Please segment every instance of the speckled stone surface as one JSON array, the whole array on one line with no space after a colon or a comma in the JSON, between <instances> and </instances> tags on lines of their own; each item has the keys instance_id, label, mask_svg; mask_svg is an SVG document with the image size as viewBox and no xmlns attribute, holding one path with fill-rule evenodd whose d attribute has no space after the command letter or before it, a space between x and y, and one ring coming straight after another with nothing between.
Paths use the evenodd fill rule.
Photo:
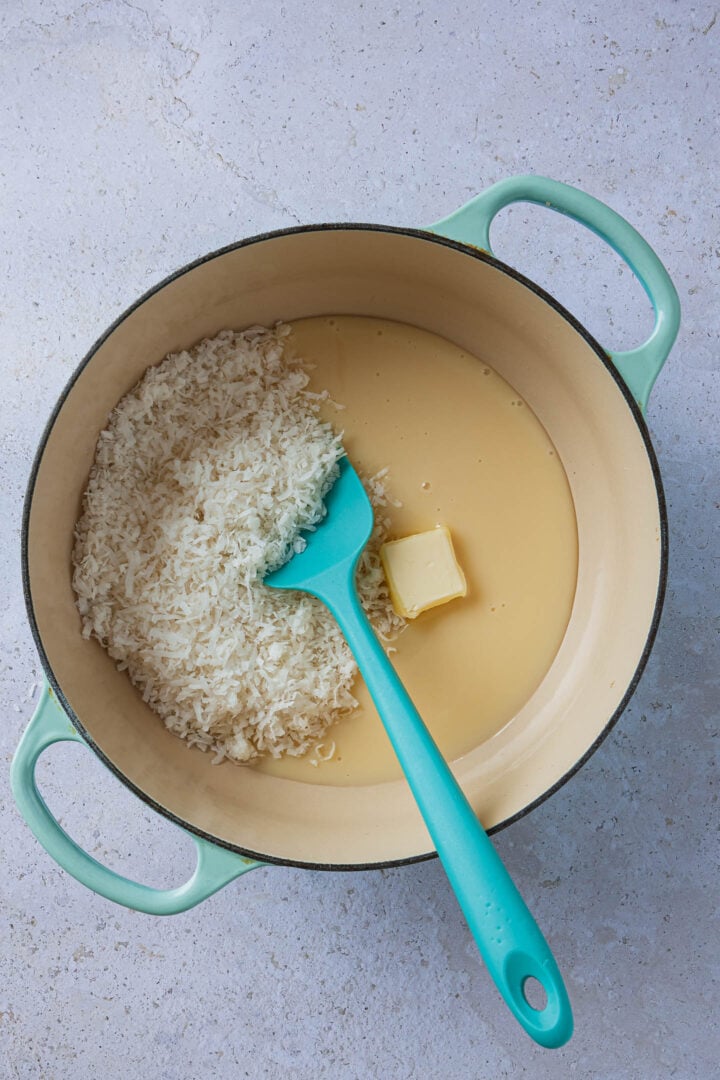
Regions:
<instances>
[{"instance_id":1,"label":"speckled stone surface","mask_svg":"<svg viewBox=\"0 0 720 1080\"><path fill-rule=\"evenodd\" d=\"M267 2L7 0L0 6L2 442L0 732L0 1075L15 1080L257 1078L494 1078L650 1080L718 1075L717 779L719 582L718 156L717 99L720 22L714 2L501 3ZM624 213L659 251L678 286L685 315L682 332L647 413L667 489L672 546L668 595L656 647L632 705L593 760L549 802L497 838L497 845L554 947L575 1004L576 1035L561 1052L540 1051L514 1024L488 980L438 863L352 876L260 868L189 914L162 921L116 908L73 882L45 855L17 815L8 790L9 761L30 713L38 665L22 604L18 549L22 497L35 445L61 388L87 347L136 296L189 259L246 235L302 222L354 219L421 226L441 217L484 186L517 172L536 172L577 184ZM637 344L651 323L647 302L628 272L595 238L539 209L504 212L493 234L497 253L551 289L610 347ZM38 773L49 802L70 830L102 861L152 884L178 883L190 871L191 842L147 811L82 748L64 746L46 755Z\"/></svg>"}]
</instances>

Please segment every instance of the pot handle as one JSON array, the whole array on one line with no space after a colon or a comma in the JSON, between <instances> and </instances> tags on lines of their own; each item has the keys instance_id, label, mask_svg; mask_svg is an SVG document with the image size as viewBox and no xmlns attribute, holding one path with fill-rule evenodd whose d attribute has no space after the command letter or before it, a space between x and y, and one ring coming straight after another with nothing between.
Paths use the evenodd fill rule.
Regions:
<instances>
[{"instance_id":1,"label":"pot handle","mask_svg":"<svg viewBox=\"0 0 720 1080\"><path fill-rule=\"evenodd\" d=\"M514 202L528 202L544 206L561 213L586 226L607 242L628 265L642 285L653 306L656 320L651 335L643 345L629 351L609 352L611 360L641 409L645 410L651 390L676 338L680 323L679 298L670 277L654 251L636 230L621 216L599 200L569 185L539 176L530 175L509 178L498 182L445 218L432 225L428 230L442 236L491 251L489 235L490 225L499 211Z\"/></svg>"},{"instance_id":2,"label":"pot handle","mask_svg":"<svg viewBox=\"0 0 720 1080\"><path fill-rule=\"evenodd\" d=\"M71 839L52 814L40 794L35 777L35 768L40 755L52 744L61 741L75 741L87 747L87 743L73 726L59 704L52 690L45 683L38 706L19 744L11 766L11 784L14 796L22 816L42 846L60 866L82 884L111 901L132 909L154 915L172 915L188 910L201 902L247 871L264 864L241 856L191 834L197 849L197 866L192 876L184 885L168 890L160 890L129 880L99 863Z\"/></svg>"}]
</instances>

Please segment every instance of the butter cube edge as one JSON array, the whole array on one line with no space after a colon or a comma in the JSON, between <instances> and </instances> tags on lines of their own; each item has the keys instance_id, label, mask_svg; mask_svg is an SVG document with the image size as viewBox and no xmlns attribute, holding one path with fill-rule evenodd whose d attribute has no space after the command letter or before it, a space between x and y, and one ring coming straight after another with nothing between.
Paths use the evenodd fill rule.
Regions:
<instances>
[{"instance_id":1,"label":"butter cube edge","mask_svg":"<svg viewBox=\"0 0 720 1080\"><path fill-rule=\"evenodd\" d=\"M413 619L423 612L468 594L465 576L455 554L450 531L446 525L440 524L433 529L386 542L380 549L380 556L394 609L404 618Z\"/></svg>"}]
</instances>

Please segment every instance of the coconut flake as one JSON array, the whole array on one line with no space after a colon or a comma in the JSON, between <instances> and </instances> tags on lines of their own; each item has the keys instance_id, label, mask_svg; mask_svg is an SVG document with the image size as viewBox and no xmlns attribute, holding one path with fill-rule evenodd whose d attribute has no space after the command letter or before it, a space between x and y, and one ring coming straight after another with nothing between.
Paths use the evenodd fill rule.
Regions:
<instances>
[{"instance_id":1,"label":"coconut flake","mask_svg":"<svg viewBox=\"0 0 720 1080\"><path fill-rule=\"evenodd\" d=\"M256 326L242 332L225 331L148 369L142 379L118 404L100 437L75 535L73 583L84 637L96 637L172 732L220 761L246 762L263 755L301 755L317 744L329 726L358 706L351 692L357 667L333 617L315 597L265 588L264 575L305 546L300 530L312 530L325 515L323 500L335 479L343 440L317 413L327 395L310 393L306 364L284 354L284 341L291 329L279 324L272 331ZM387 535L387 519L376 514L376 524L357 571L361 602L384 642L396 636L405 624L392 608L378 553ZM393 504L383 485L386 469L364 482L376 511Z\"/></svg>"}]
</instances>

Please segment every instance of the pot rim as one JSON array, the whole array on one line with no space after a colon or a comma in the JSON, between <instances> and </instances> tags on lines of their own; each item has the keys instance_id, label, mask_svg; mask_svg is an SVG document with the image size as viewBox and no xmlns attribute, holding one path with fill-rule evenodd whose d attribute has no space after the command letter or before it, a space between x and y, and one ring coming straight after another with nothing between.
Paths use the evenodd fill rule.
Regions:
<instances>
[{"instance_id":1,"label":"pot rim","mask_svg":"<svg viewBox=\"0 0 720 1080\"><path fill-rule=\"evenodd\" d=\"M668 523L666 503L659 466L646 423L638 404L612 362L610 355L575 317L546 290L486 250L421 229L356 222L339 222L295 226L261 233L221 247L182 266L146 291L119 315L84 355L62 390L41 435L29 475L24 499L21 532L21 564L23 595L32 636L47 679L69 720L105 766L130 790L149 807L187 832L244 857L269 864L324 871L355 871L385 869L417 863L438 857L435 851L385 861L361 863L319 863L289 859L249 850L221 839L189 823L157 802L129 779L100 748L75 714L55 676L36 622L30 586L28 550L29 521L37 476L51 431L76 381L104 343L127 318L147 300L177 279L207 262L241 248L288 235L327 231L371 231L411 236L457 250L461 253L484 262L520 283L546 303L566 321L590 347L610 374L628 406L640 433L649 460L657 497L660 523L660 561L658 587L652 617L641 656L623 697L592 745L554 784L520 811L489 828L488 834L493 835L526 816L556 793L579 771L605 740L620 718L636 689L646 665L656 637L666 591L668 568Z\"/></svg>"}]
</instances>

